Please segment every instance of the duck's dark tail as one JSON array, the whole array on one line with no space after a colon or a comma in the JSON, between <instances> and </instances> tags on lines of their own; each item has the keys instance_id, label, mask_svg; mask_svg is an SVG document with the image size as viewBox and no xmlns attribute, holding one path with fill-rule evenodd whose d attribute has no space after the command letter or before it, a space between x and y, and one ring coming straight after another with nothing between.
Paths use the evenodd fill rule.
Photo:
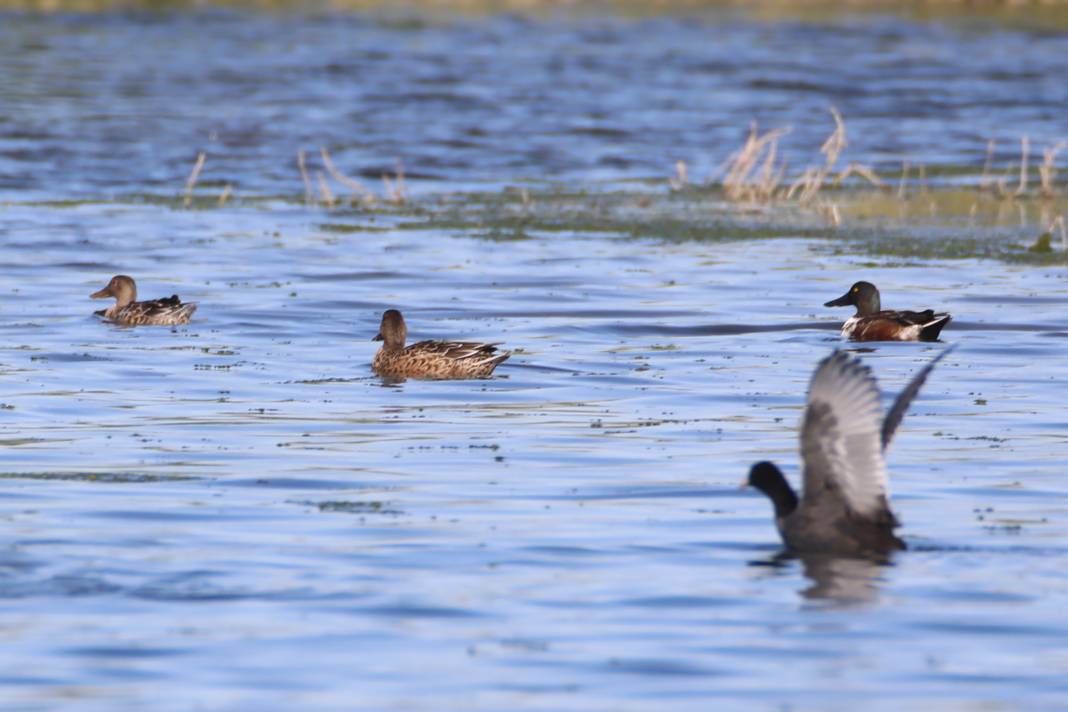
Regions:
<instances>
[{"instance_id":1,"label":"duck's dark tail","mask_svg":"<svg viewBox=\"0 0 1068 712\"><path fill-rule=\"evenodd\" d=\"M488 369L490 373L500 364L509 358L511 355L511 351L504 351L495 355L490 359L485 360L489 365Z\"/></svg>"},{"instance_id":2,"label":"duck's dark tail","mask_svg":"<svg viewBox=\"0 0 1068 712\"><path fill-rule=\"evenodd\" d=\"M920 331L919 340L924 341L938 341L941 330L951 321L951 315L947 314L936 314L935 319L923 325Z\"/></svg>"}]
</instances>

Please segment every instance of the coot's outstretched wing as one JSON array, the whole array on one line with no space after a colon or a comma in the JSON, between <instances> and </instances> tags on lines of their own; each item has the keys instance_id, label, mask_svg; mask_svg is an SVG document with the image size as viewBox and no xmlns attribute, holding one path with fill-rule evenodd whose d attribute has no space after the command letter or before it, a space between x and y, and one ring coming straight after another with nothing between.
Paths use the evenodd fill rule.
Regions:
<instances>
[{"instance_id":1,"label":"coot's outstretched wing","mask_svg":"<svg viewBox=\"0 0 1068 712\"><path fill-rule=\"evenodd\" d=\"M924 368L919 371L897 397L882 425L882 446L884 450L888 447L897 428L900 424L909 406L918 393L930 373L938 362L956 348L956 344L944 350L929 362Z\"/></svg>"},{"instance_id":2,"label":"coot's outstretched wing","mask_svg":"<svg viewBox=\"0 0 1068 712\"><path fill-rule=\"evenodd\" d=\"M803 499L833 497L840 497L847 508L857 514L872 516L887 509L887 482L881 437L882 414L878 388L870 370L857 359L842 351L836 351L820 363L810 383L808 401L801 428L801 449L804 473Z\"/></svg>"}]
</instances>

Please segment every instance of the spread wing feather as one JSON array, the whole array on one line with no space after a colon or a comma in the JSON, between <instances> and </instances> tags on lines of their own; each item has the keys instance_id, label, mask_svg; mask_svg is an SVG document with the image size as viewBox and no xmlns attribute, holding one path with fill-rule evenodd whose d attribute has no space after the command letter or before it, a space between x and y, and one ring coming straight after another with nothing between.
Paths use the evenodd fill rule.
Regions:
<instances>
[{"instance_id":1,"label":"spread wing feather","mask_svg":"<svg viewBox=\"0 0 1068 712\"><path fill-rule=\"evenodd\" d=\"M934 358L922 369L916 374L898 396L883 422L881 436L883 450L888 447L897 428L900 424L909 406L918 393L933 368L947 355L957 347L954 345L944 350Z\"/></svg>"},{"instance_id":2,"label":"spread wing feather","mask_svg":"<svg viewBox=\"0 0 1068 712\"><path fill-rule=\"evenodd\" d=\"M881 437L882 416L879 392L871 371L858 360L844 352L837 351L821 362L810 383L808 401L801 428L801 450L804 472L804 497L814 497L823 490L837 492L848 509L863 515L872 515L886 507L887 482Z\"/></svg>"}]
</instances>

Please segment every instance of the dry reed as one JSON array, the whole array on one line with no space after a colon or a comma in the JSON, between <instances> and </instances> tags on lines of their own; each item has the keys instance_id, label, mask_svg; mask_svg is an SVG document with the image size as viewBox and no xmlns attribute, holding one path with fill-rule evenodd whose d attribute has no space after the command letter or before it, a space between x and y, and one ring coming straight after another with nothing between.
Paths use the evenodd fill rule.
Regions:
<instances>
[{"instance_id":1,"label":"dry reed","mask_svg":"<svg viewBox=\"0 0 1068 712\"><path fill-rule=\"evenodd\" d=\"M680 160L675 163L676 175L669 179L669 185L672 190L678 191L683 189L689 184L688 175L688 168L685 161Z\"/></svg>"},{"instance_id":2,"label":"dry reed","mask_svg":"<svg viewBox=\"0 0 1068 712\"><path fill-rule=\"evenodd\" d=\"M185 184L184 203L184 207L188 208L191 204L193 195L193 191L198 180L200 174L206 161L206 152L201 151L198 155L193 168Z\"/></svg>"},{"instance_id":3,"label":"dry reed","mask_svg":"<svg viewBox=\"0 0 1068 712\"><path fill-rule=\"evenodd\" d=\"M837 187L853 175L860 176L877 188L885 188L885 183L872 168L860 163L851 163L836 174L836 167L848 143L846 124L836 107L830 107L835 127L819 149L823 157L822 165L806 167L787 187L782 187L786 174L786 161L779 156L779 140L790 132L789 128L773 129L761 135L755 123L751 125L744 145L730 156L717 173L725 174L720 183L730 201L752 204L769 204L777 200L796 201L803 206L816 205L821 190L828 186ZM817 206L836 224L841 223L837 207L820 202ZM675 187L686 174L680 172L677 177L668 181ZM677 174L685 164L680 162L677 166Z\"/></svg>"},{"instance_id":4,"label":"dry reed","mask_svg":"<svg viewBox=\"0 0 1068 712\"><path fill-rule=\"evenodd\" d=\"M1019 174L1019 183L1014 196L1021 196L1025 194L1027 190L1028 178L1029 138L1026 134L1021 139L1021 158Z\"/></svg>"},{"instance_id":5,"label":"dry reed","mask_svg":"<svg viewBox=\"0 0 1068 712\"><path fill-rule=\"evenodd\" d=\"M727 159L723 167L727 172L721 182L729 199L736 202L765 203L770 202L785 172L785 164L777 164L777 143L780 138L789 133L790 129L774 129L761 135L755 122L751 124L745 144Z\"/></svg>"},{"instance_id":6,"label":"dry reed","mask_svg":"<svg viewBox=\"0 0 1068 712\"><path fill-rule=\"evenodd\" d=\"M820 151L824 156L823 166L807 168L791 188L787 195L792 196L797 188L801 188L797 199L804 205L813 202L827 182L848 142L845 123L841 115L833 105L830 109L835 123L835 128L821 146ZM865 172L873 174L871 170L859 164L854 164L853 172ZM841 180L849 176L849 169L842 174ZM836 208L834 219L838 220Z\"/></svg>"},{"instance_id":7,"label":"dry reed","mask_svg":"<svg viewBox=\"0 0 1068 712\"><path fill-rule=\"evenodd\" d=\"M333 207L335 202L335 197L328 184L325 174L322 171L316 170L316 177L320 194L323 202L326 206L329 209Z\"/></svg>"},{"instance_id":8,"label":"dry reed","mask_svg":"<svg viewBox=\"0 0 1068 712\"><path fill-rule=\"evenodd\" d=\"M991 183L990 173L996 145L994 139L988 139L987 150L979 185L981 189L989 188Z\"/></svg>"},{"instance_id":9,"label":"dry reed","mask_svg":"<svg viewBox=\"0 0 1068 712\"><path fill-rule=\"evenodd\" d=\"M833 185L836 187L840 186L846 179L855 174L864 178L876 188L882 189L886 189L886 184L870 167L857 163L850 163L835 179Z\"/></svg>"},{"instance_id":10,"label":"dry reed","mask_svg":"<svg viewBox=\"0 0 1068 712\"><path fill-rule=\"evenodd\" d=\"M386 200L397 205L403 205L407 203L407 191L404 176L404 167L402 162L398 161L396 165L396 170L395 177L391 180L387 174L383 173L381 177L384 185L385 190Z\"/></svg>"},{"instance_id":11,"label":"dry reed","mask_svg":"<svg viewBox=\"0 0 1068 712\"><path fill-rule=\"evenodd\" d=\"M761 133L755 123L751 124L744 143L707 180L712 185L716 176L723 175L718 183L730 201L748 205L770 205L778 201L790 201L802 207L812 207L834 224L841 222L837 207L821 196L821 190L839 188L851 177L863 178L876 190L892 191L888 181L869 166L853 161L837 172L835 168L849 144L845 121L836 108L830 107L835 127L820 147L823 160L821 164L808 166L791 180L786 175L786 163L779 150L779 140L792 129L780 128ZM1039 198L1049 200L1060 195L1056 185L1058 156L1068 147L1068 141L1061 141L1044 149L1042 163L1037 166L1038 184L1035 188L1030 180L1031 139L1025 134L1020 140L1020 158L1005 168L996 167L996 140L988 140L978 184L979 193L990 192L1003 202L1014 203L1020 200ZM902 161L895 192L898 200L904 203L910 199L910 187L916 187L919 195L928 197L932 217L939 210L929 185L927 165L919 163L914 167L907 158ZM686 162L677 161L675 175L667 180L673 190L681 190L688 182ZM971 211L973 218L979 208L976 202ZM788 186L782 188L784 180L790 181Z\"/></svg>"},{"instance_id":12,"label":"dry reed","mask_svg":"<svg viewBox=\"0 0 1068 712\"><path fill-rule=\"evenodd\" d=\"M1051 224L1049 230L1051 234L1056 230L1060 234L1062 250L1068 251L1068 229L1066 229L1065 216L1060 214Z\"/></svg>"},{"instance_id":13,"label":"dry reed","mask_svg":"<svg viewBox=\"0 0 1068 712\"><path fill-rule=\"evenodd\" d=\"M314 202L312 189L306 166L305 153L301 148L297 154L298 167L300 172L304 188L305 204L311 204Z\"/></svg>"},{"instance_id":14,"label":"dry reed","mask_svg":"<svg viewBox=\"0 0 1068 712\"><path fill-rule=\"evenodd\" d=\"M343 174L336 168L330 155L325 147L320 147L320 153L323 164L330 176L349 189L353 194L353 200L369 207L374 205L377 199L374 193L359 181Z\"/></svg>"},{"instance_id":15,"label":"dry reed","mask_svg":"<svg viewBox=\"0 0 1068 712\"><path fill-rule=\"evenodd\" d=\"M1068 147L1068 141L1062 141L1054 145L1045 149L1043 155L1043 163L1039 166L1040 188L1042 196L1046 198L1052 198L1055 194L1054 184L1056 176L1056 168L1055 163L1057 155L1066 147ZM1063 219L1062 221L1062 231L1063 229Z\"/></svg>"}]
</instances>

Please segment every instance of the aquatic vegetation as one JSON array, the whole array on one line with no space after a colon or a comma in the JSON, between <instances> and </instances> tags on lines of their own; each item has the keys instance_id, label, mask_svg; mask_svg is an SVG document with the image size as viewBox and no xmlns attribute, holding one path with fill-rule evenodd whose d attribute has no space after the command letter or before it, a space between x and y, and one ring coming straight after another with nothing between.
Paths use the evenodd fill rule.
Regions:
<instances>
[{"instance_id":1,"label":"aquatic vegetation","mask_svg":"<svg viewBox=\"0 0 1068 712\"><path fill-rule=\"evenodd\" d=\"M108 484L144 484L191 481L198 479L194 476L140 473L108 472L48 471L40 472L0 472L0 480L23 479L45 481L61 481L86 482Z\"/></svg>"},{"instance_id":2,"label":"aquatic vegetation","mask_svg":"<svg viewBox=\"0 0 1068 712\"><path fill-rule=\"evenodd\" d=\"M334 218L321 229L340 234L390 229L440 230L495 241L535 240L556 233L641 239L718 241L800 236L826 238L860 253L935 258L984 257L1017 262L1062 263L1068 250L1064 216L1068 213L1068 196L1058 178L1057 160L1068 144L1060 141L1043 148L1041 163L1033 163L1028 136L1021 137L1017 158L998 165L996 141L988 141L982 166L948 165L905 160L896 168L845 160L849 141L845 117L832 106L833 128L818 149L820 160L791 173L777 145L791 130L788 126L761 132L753 122L744 141L704 183L691 183L689 166L681 160L665 183L641 178L610 184L526 183L494 190L409 193L403 161L396 161L394 172L381 171L382 190L378 193L339 166L325 146L319 149L316 166L302 149L296 156L302 192L288 196L234 196L230 182L217 182L210 193L195 190L209 156L199 152L179 202L169 196L140 194L126 199L197 210L263 206L282 201L330 212ZM1048 233L1061 239L1047 249L1027 249L1038 234Z\"/></svg>"},{"instance_id":3,"label":"aquatic vegetation","mask_svg":"<svg viewBox=\"0 0 1068 712\"><path fill-rule=\"evenodd\" d=\"M797 176L788 176L785 160L778 157L778 141L792 130L780 127L761 134L754 121L744 143L705 184L705 189L720 189L728 200L744 210L808 212L838 227L850 214L866 210L873 216L907 215L916 200L932 219L954 206L945 204L964 195L968 216L973 218L981 208L1023 213L1029 205L1037 205L1040 213L1038 220L1048 230L1059 222L1063 230L1065 206L1064 192L1056 186L1056 159L1068 142L1060 141L1044 149L1042 163L1033 169L1029 169L1030 143L1028 136L1021 136L1019 163L1010 163L1003 172L994 173L995 140L989 140L981 174L968 167L916 165L916 178L911 177L911 162L903 161L897 178L855 161L838 170L839 159L848 144L845 120L835 107L830 108L835 127L819 149L824 158L823 163L806 167ZM668 178L669 189L678 192L688 189L686 162L678 161L675 176ZM868 191L847 180L856 177L866 182ZM1031 189L1031 173L1037 173L1037 188ZM1015 188L1009 187L1012 176L1019 176ZM937 177L942 179L936 186L932 181Z\"/></svg>"},{"instance_id":4,"label":"aquatic vegetation","mask_svg":"<svg viewBox=\"0 0 1068 712\"><path fill-rule=\"evenodd\" d=\"M1000 22L1040 27L1062 27L1068 25L1065 0L1046 0L1031 2L999 0L977 3L966 0L923 0L907 3L879 0L604 0L587 9L578 4L562 3L565 10L578 14L609 11L626 16L714 11L742 12L766 20L823 20L843 14L887 13L926 18L965 18L977 16ZM549 12L559 12L561 3L547 3L543 0L408 0L404 6L420 11L418 16L388 17L395 26L403 23L416 28L427 22L455 15L483 15L505 12L543 15ZM0 7L55 12L100 12L117 9L164 11L186 9L189 4L176 0L0 0ZM309 2L298 0L214 0L196 5L248 8L275 11L309 11ZM386 0L330 0L330 2L310 3L310 9L357 12L395 10L396 3Z\"/></svg>"}]
</instances>

